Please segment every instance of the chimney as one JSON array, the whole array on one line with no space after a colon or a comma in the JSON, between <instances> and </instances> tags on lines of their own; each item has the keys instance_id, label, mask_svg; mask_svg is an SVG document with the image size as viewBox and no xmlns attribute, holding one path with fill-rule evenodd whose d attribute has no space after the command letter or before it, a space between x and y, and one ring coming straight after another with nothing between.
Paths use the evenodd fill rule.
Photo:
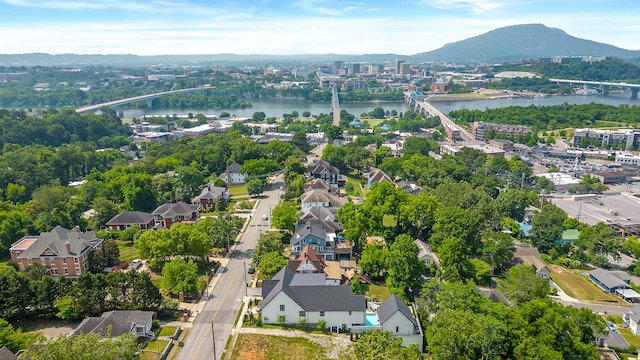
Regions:
<instances>
[{"instance_id":1,"label":"chimney","mask_svg":"<svg viewBox=\"0 0 640 360\"><path fill-rule=\"evenodd\" d=\"M71 254L72 253L71 250L71 246L70 242L67 241L66 244L65 242L67 254Z\"/></svg>"}]
</instances>

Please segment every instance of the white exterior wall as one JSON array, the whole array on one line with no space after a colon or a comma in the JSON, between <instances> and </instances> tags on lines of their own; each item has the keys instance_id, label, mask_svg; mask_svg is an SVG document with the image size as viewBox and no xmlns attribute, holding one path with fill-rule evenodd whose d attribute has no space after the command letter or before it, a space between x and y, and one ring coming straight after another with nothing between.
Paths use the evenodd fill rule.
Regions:
<instances>
[{"instance_id":1,"label":"white exterior wall","mask_svg":"<svg viewBox=\"0 0 640 360\"><path fill-rule=\"evenodd\" d=\"M328 329L336 325L340 329L344 323L347 329L351 328L354 325L365 325L365 310L361 311L325 311L325 317L320 316L320 311L308 312L306 313L307 324L317 324L319 320L324 320Z\"/></svg>"},{"instance_id":2,"label":"white exterior wall","mask_svg":"<svg viewBox=\"0 0 640 360\"><path fill-rule=\"evenodd\" d=\"M302 208L304 209L306 208L310 208L314 206L330 207L330 206L329 202L304 202L302 204Z\"/></svg>"},{"instance_id":3,"label":"white exterior wall","mask_svg":"<svg viewBox=\"0 0 640 360\"><path fill-rule=\"evenodd\" d=\"M245 178L244 174L236 173L231 173L231 178L233 183L243 183L245 182Z\"/></svg>"},{"instance_id":4,"label":"white exterior wall","mask_svg":"<svg viewBox=\"0 0 640 360\"><path fill-rule=\"evenodd\" d=\"M638 324L633 321L629 321L629 330L634 334L638 335Z\"/></svg>"},{"instance_id":5,"label":"white exterior wall","mask_svg":"<svg viewBox=\"0 0 640 360\"><path fill-rule=\"evenodd\" d=\"M382 331L389 331L402 339L402 345L406 347L413 343L417 344L421 352L423 348L423 338L421 334L414 334L414 326L412 322L403 315L400 311L397 311L389 317L382 325ZM398 332L396 332L396 327L398 327Z\"/></svg>"},{"instance_id":6,"label":"white exterior wall","mask_svg":"<svg viewBox=\"0 0 640 360\"><path fill-rule=\"evenodd\" d=\"M261 311L263 323L267 323L274 324L278 323L278 316L285 315L286 317L285 323L297 324L299 312L303 310L300 306L284 293L280 292L265 306L262 307ZM285 312L280 311L280 305L285 305Z\"/></svg>"}]
</instances>

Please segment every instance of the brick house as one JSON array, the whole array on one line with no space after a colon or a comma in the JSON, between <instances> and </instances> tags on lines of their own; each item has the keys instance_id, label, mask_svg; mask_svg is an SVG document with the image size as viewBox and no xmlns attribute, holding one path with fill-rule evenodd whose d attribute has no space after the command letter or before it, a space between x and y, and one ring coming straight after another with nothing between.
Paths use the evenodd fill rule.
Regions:
<instances>
[{"instance_id":1,"label":"brick house","mask_svg":"<svg viewBox=\"0 0 640 360\"><path fill-rule=\"evenodd\" d=\"M52 276L56 277L62 275L69 277L77 277L87 270L89 265L89 253L92 249L101 248L103 240L97 238L93 231L82 233L78 227L72 230L57 226L49 232L42 233L38 236L25 236L11 245L10 252L12 261L22 270L31 264L38 263L44 265Z\"/></svg>"},{"instance_id":2,"label":"brick house","mask_svg":"<svg viewBox=\"0 0 640 360\"><path fill-rule=\"evenodd\" d=\"M155 218L156 226L160 226L169 229L172 224L178 222L194 222L200 218L200 212L199 214L200 205L196 204L187 204L183 202L176 203L165 203L154 210L152 214Z\"/></svg>"}]
</instances>

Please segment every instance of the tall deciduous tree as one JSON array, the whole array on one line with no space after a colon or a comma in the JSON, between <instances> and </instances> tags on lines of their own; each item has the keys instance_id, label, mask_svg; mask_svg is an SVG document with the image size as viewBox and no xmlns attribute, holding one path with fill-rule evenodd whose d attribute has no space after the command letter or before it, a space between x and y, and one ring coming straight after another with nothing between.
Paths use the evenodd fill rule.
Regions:
<instances>
[{"instance_id":1,"label":"tall deciduous tree","mask_svg":"<svg viewBox=\"0 0 640 360\"><path fill-rule=\"evenodd\" d=\"M424 262L418 259L419 248L408 234L404 234L397 237L390 247L389 256L389 262L388 273L389 271L388 283L391 291L405 298L410 290L415 290L419 288L422 274L423 276L425 269Z\"/></svg>"},{"instance_id":2,"label":"tall deciduous tree","mask_svg":"<svg viewBox=\"0 0 640 360\"><path fill-rule=\"evenodd\" d=\"M66 359L88 360L92 359L115 360L132 360L136 358L139 350L139 346L137 342L137 336L133 334L129 334L114 338L109 337L105 339L99 334L93 333L70 336L61 336L56 340L47 342L47 346L37 346L30 349L25 353L25 357L35 360Z\"/></svg>"},{"instance_id":3,"label":"tall deciduous tree","mask_svg":"<svg viewBox=\"0 0 640 360\"><path fill-rule=\"evenodd\" d=\"M513 267L507 271L506 275L499 283L498 289L514 304L522 304L535 299L547 298L549 294L549 284L547 280L541 278L536 274L534 269L531 265L523 264L523 265Z\"/></svg>"},{"instance_id":4,"label":"tall deciduous tree","mask_svg":"<svg viewBox=\"0 0 640 360\"><path fill-rule=\"evenodd\" d=\"M298 221L298 207L295 202L282 201L277 205L273 208L271 216L272 218L272 226L278 229L284 230L293 231L295 225Z\"/></svg>"},{"instance_id":5,"label":"tall deciduous tree","mask_svg":"<svg viewBox=\"0 0 640 360\"><path fill-rule=\"evenodd\" d=\"M260 274L260 279L269 279L276 275L284 266L287 266L287 261L284 257L281 252L276 251L265 254L260 261L257 267Z\"/></svg>"},{"instance_id":6,"label":"tall deciduous tree","mask_svg":"<svg viewBox=\"0 0 640 360\"><path fill-rule=\"evenodd\" d=\"M563 210L552 204L545 204L539 213L535 214L532 220L531 238L533 245L537 247L541 252L546 253L554 244L555 240L559 239L564 229L563 223L567 217L566 214Z\"/></svg>"},{"instance_id":7,"label":"tall deciduous tree","mask_svg":"<svg viewBox=\"0 0 640 360\"><path fill-rule=\"evenodd\" d=\"M198 289L197 288L198 272L197 274L197 265L191 261L187 262L183 258L178 258L172 260L164 265L162 272L163 277L162 282L162 288L175 295L179 294L180 292L189 293L196 293Z\"/></svg>"}]
</instances>

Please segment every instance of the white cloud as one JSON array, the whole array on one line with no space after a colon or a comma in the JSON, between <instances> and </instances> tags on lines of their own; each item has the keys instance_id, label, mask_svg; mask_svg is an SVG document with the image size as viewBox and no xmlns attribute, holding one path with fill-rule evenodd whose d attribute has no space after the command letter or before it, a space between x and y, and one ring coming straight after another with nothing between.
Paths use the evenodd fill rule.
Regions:
<instances>
[{"instance_id":1,"label":"white cloud","mask_svg":"<svg viewBox=\"0 0 640 360\"><path fill-rule=\"evenodd\" d=\"M422 2L438 9L468 9L475 13L483 13L487 11L494 10L505 5L501 2L493 0L425 0Z\"/></svg>"},{"instance_id":2,"label":"white cloud","mask_svg":"<svg viewBox=\"0 0 640 360\"><path fill-rule=\"evenodd\" d=\"M348 12L359 8L359 6L352 6L354 5L339 7L341 8L331 8L326 6L318 5L321 4L328 5L335 2L328 0L330 1L322 0L301 0L292 2L293 6L316 14L334 16L339 16L343 15ZM340 5L344 3L339 2Z\"/></svg>"}]
</instances>

